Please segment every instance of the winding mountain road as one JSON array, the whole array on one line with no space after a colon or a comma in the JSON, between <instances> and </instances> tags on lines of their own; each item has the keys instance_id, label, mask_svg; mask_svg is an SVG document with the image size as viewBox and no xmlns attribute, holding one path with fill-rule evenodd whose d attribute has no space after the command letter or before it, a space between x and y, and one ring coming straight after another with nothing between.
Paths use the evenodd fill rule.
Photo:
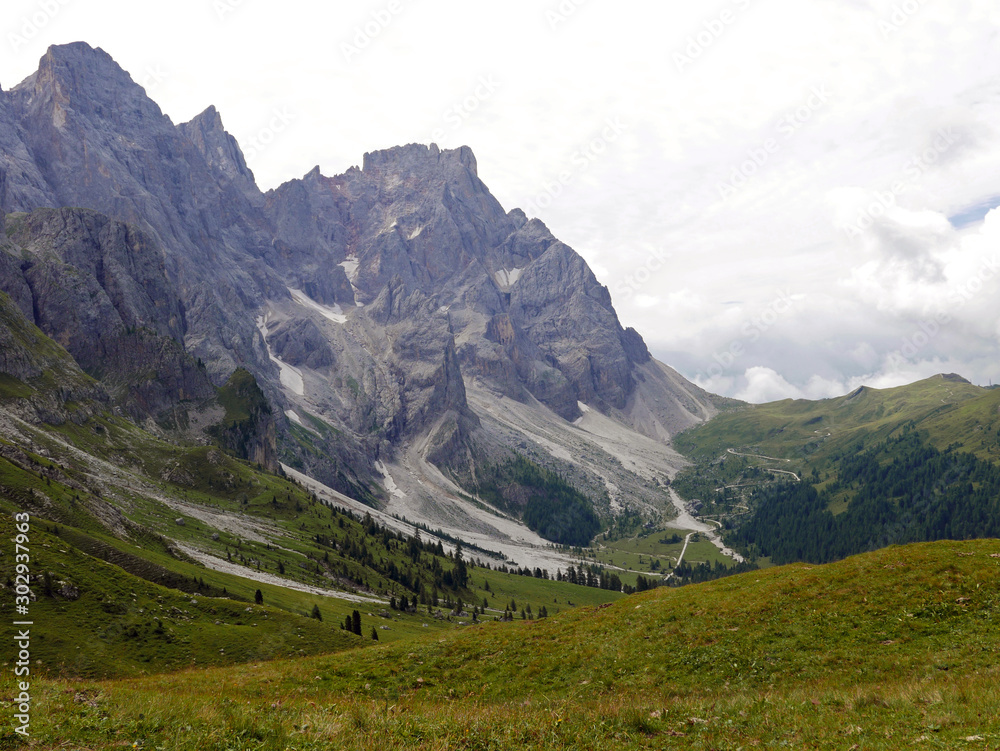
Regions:
<instances>
[{"instance_id":1,"label":"winding mountain road","mask_svg":"<svg viewBox=\"0 0 1000 751\"><path fill-rule=\"evenodd\" d=\"M763 459L773 461L790 463L791 460L755 454L741 453L729 448L727 452L736 456L740 456ZM792 475L797 482L801 482L801 478L794 472L770 468L760 468L770 472Z\"/></svg>"}]
</instances>

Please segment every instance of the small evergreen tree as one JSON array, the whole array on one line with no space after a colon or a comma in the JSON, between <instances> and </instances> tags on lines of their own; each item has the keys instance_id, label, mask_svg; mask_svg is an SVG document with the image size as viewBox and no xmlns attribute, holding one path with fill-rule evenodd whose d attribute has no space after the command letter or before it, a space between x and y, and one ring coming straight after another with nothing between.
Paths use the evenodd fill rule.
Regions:
<instances>
[{"instance_id":1,"label":"small evergreen tree","mask_svg":"<svg viewBox=\"0 0 1000 751\"><path fill-rule=\"evenodd\" d=\"M263 604L263 594L261 590L257 589L255 593L255 603L259 605Z\"/></svg>"},{"instance_id":2,"label":"small evergreen tree","mask_svg":"<svg viewBox=\"0 0 1000 751\"><path fill-rule=\"evenodd\" d=\"M311 617L317 620L322 621L322 616L318 604L314 604L311 615Z\"/></svg>"}]
</instances>

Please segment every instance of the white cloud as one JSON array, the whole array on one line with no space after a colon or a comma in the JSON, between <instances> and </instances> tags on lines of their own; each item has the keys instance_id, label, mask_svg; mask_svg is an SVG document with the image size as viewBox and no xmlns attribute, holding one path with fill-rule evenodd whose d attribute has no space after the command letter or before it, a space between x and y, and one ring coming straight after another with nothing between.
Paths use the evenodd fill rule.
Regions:
<instances>
[{"instance_id":1,"label":"white cloud","mask_svg":"<svg viewBox=\"0 0 1000 751\"><path fill-rule=\"evenodd\" d=\"M765 367L758 366L748 369L745 373L746 385L735 397L749 402L758 403L774 401L789 397L796 398L801 398L801 391L792 385L773 369Z\"/></svg>"},{"instance_id":2,"label":"white cloud","mask_svg":"<svg viewBox=\"0 0 1000 751\"><path fill-rule=\"evenodd\" d=\"M608 118L619 118L625 131L577 170L558 198L537 212L557 236L582 252L611 291L621 319L644 334L653 352L720 392L758 397L823 395L866 378L879 383L947 367L985 383L998 359L997 281L982 276L1000 235L996 216L966 233L953 230L945 218L1000 194L1000 94L996 4L990 0L922 4L891 29L896 1L719 0L713 3L585 3L554 28L545 12L557 3L514 0L501 4L472 4L458 0L404 0L359 56L346 61L340 47L389 6L386 0L336 4L305 0L277 10L270 4L224 0L233 10L221 18L209 0L146 4L115 0L66 3L20 46L8 41L39 8L38 0L10 0L5 7L0 76L7 87L31 73L48 45L81 39L104 48L134 75L177 123L215 103L230 131L244 144L262 129L276 107L295 113L294 124L253 157L250 164L265 190L319 165L329 175L361 163L363 152L430 138L453 109L474 95L483 76L494 78L497 88L444 132L440 146L473 146L482 177L506 208L528 205L599 137ZM733 19L681 70L674 59L728 8ZM912 357L892 359L940 313L952 317ZM765 329L754 324L783 289L797 298L790 310ZM844 232L874 201L892 197L857 238ZM737 192L723 199L718 188L737 173ZM713 369L735 343L739 352L725 367Z\"/></svg>"}]
</instances>

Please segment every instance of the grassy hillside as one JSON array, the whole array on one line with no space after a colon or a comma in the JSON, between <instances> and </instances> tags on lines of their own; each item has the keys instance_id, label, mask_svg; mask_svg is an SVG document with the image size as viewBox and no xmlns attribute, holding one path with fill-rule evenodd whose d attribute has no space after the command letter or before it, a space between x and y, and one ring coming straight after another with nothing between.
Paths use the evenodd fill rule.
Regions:
<instances>
[{"instance_id":1,"label":"grassy hillside","mask_svg":"<svg viewBox=\"0 0 1000 751\"><path fill-rule=\"evenodd\" d=\"M34 525L30 535L31 569L38 574L34 589L37 599L30 605L30 615L36 624L31 651L36 670L55 675L92 677L140 675L193 666L228 664L310 654L326 654L358 645L362 638L341 631L338 622L303 618L271 605L255 605L252 591L249 600L235 600L218 591L212 596L197 591L210 588L190 579L189 593L155 584L88 555L66 541L70 530ZM3 595L0 613L7 622L14 620L11 556L5 551L0 567ZM11 517L5 514L0 519L4 541L15 537Z\"/></svg>"},{"instance_id":2,"label":"grassy hillside","mask_svg":"<svg viewBox=\"0 0 1000 751\"><path fill-rule=\"evenodd\" d=\"M997 652L1000 647L1000 541L899 546L821 567L794 565L676 590L658 589L599 608L581 608L540 622L498 624L336 655L99 683L40 681L35 683L35 748L54 748L67 742L93 748L130 747L179 749L564 748L904 748L990 748L1000 742Z\"/></svg>"},{"instance_id":3,"label":"grassy hillside","mask_svg":"<svg viewBox=\"0 0 1000 751\"><path fill-rule=\"evenodd\" d=\"M340 648L339 634L329 635L355 607L362 610L365 636L375 626L382 641L456 627L456 623L431 617L427 609L448 611L452 600L490 609L481 617L501 616L510 600L537 613L543 605L552 614L576 605L613 601L618 593L487 570L466 560L467 580L461 584L454 579L459 564L427 535L418 545L371 522L321 504L301 487L209 447L182 447L159 441L124 421L107 417L59 426L18 426L36 450L25 453L14 443L0 438L0 509L5 533L15 512L30 512L36 548L31 570L39 577L47 570L86 593L76 601L39 597L41 611L50 615L40 628L54 646L43 650L44 665L71 673L118 675L177 668L186 648L200 664L222 664L291 654L329 652ZM226 596L235 600L233 613L252 604L259 588L266 607L284 611L283 627L273 633L255 632L251 639L262 640L261 648L221 643L203 653L193 647L148 649L153 617L162 609L192 610L181 618L190 637L173 644L215 644L215 637L199 637L193 623L203 621L210 632L229 605L216 601L209 610L187 607L191 599ZM183 551L196 550L237 567L229 573L204 567ZM420 604L419 612L390 611L389 599L402 596ZM375 599L360 605L337 597L335 589ZM14 563L10 556L0 556L0 577L9 578ZM126 631L117 633L102 625L110 614ZM309 617L317 606L326 626ZM299 586L321 588L325 594L300 591ZM103 659L107 650L121 652L116 660ZM96 467L106 472L99 480L93 473ZM87 633L107 635L95 640L86 638ZM101 464L107 456L115 471Z\"/></svg>"},{"instance_id":4,"label":"grassy hillside","mask_svg":"<svg viewBox=\"0 0 1000 751\"><path fill-rule=\"evenodd\" d=\"M956 442L970 450L989 452L983 442L991 444L993 458L1000 457L1000 443L998 439L1000 391L977 387L956 376L936 376L920 382L892 389L860 388L846 396L818 401L788 400L758 405L748 405L720 415L706 424L682 433L675 441L678 450L697 461L715 460L731 449L744 453L761 454L789 461L797 469L808 470L823 463L830 455L851 446L876 444L908 422L929 433L935 445L942 449Z\"/></svg>"},{"instance_id":5,"label":"grassy hillside","mask_svg":"<svg viewBox=\"0 0 1000 751\"><path fill-rule=\"evenodd\" d=\"M324 504L300 485L214 447L167 441L108 411L100 402L58 404L59 375L29 383L7 376L0 398L0 512L7 532L12 513L27 512L32 516L34 590L40 619L37 656L40 669L66 675L121 676L166 670L189 664L212 665L336 651L353 642L338 626L356 609L361 610L363 633L370 645L372 628L384 642L456 628L470 621L474 606L482 619L502 616L510 601L534 614L611 601L621 594L479 568L467 555L461 562L429 534L418 541ZM49 578L79 592L78 598L40 592L45 572ZM9 590L15 563L5 550L0 556L0 582ZM238 425L245 400L225 399L227 419ZM24 420L39 400L55 400L45 419ZM407 597L410 611L392 610L389 600ZM467 605L465 617L446 617L459 600ZM263 596L263 609L254 603L258 589ZM4 600L4 614L13 604Z\"/></svg>"},{"instance_id":6,"label":"grassy hillside","mask_svg":"<svg viewBox=\"0 0 1000 751\"><path fill-rule=\"evenodd\" d=\"M673 486L684 499L695 504L700 514L735 530L726 536L728 543L762 564L800 560L823 562L893 543L995 536L996 498L1000 490L1000 390L979 388L951 374L892 389L860 388L848 396L820 401L785 401L746 407L723 415L678 437L677 446L696 462L677 476Z\"/></svg>"}]
</instances>

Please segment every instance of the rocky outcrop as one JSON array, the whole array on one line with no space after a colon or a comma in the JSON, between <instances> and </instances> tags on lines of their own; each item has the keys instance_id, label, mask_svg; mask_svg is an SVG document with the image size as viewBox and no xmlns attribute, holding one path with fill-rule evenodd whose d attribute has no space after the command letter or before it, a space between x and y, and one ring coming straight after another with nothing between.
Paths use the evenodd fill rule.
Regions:
<instances>
[{"instance_id":1,"label":"rocky outcrop","mask_svg":"<svg viewBox=\"0 0 1000 751\"><path fill-rule=\"evenodd\" d=\"M505 212L478 177L475 159L468 147L444 152L433 146L409 146L366 154L363 167L329 179L315 171L268 194L268 208L283 248L298 248L297 258L309 268L328 267L353 269L353 300L367 304L366 313L383 325L408 317L415 325L429 325L439 309L449 310L460 364L467 375L480 375L514 398L525 399L529 393L568 419L578 418L581 400L601 410L624 408L634 387L631 367L650 358L639 334L621 328L606 288L599 284L582 257L556 240L539 220L529 221L521 211ZM346 295L335 291L331 296L342 301Z\"/></svg>"},{"instance_id":2,"label":"rocky outcrop","mask_svg":"<svg viewBox=\"0 0 1000 751\"><path fill-rule=\"evenodd\" d=\"M8 219L7 239L18 248L21 256L20 270L31 297L31 305L36 325L61 344L86 368L96 366L105 355L103 344L124 330L145 327L162 336L183 340L184 318L182 306L165 272L165 261L162 251L147 237L127 225L92 211L77 209L43 209Z\"/></svg>"},{"instance_id":3,"label":"rocky outcrop","mask_svg":"<svg viewBox=\"0 0 1000 751\"><path fill-rule=\"evenodd\" d=\"M262 204L262 197L256 185L254 175L247 165L243 154L235 138L224 129L221 116L214 106L209 106L206 110L187 123L178 126L180 131L202 155L208 167L219 174L243 193L252 204Z\"/></svg>"},{"instance_id":4,"label":"rocky outcrop","mask_svg":"<svg viewBox=\"0 0 1000 751\"><path fill-rule=\"evenodd\" d=\"M241 368L236 371L219 391L219 400L225 410L225 415L220 425L215 427L212 432L222 446L240 457L274 471L278 469L276 432L272 409L253 376L246 370Z\"/></svg>"},{"instance_id":5,"label":"rocky outcrop","mask_svg":"<svg viewBox=\"0 0 1000 751\"><path fill-rule=\"evenodd\" d=\"M0 254L0 290L9 293L27 319L66 350L85 371L102 382L116 404L135 420L158 419L170 412L175 422L187 403L214 398L215 391L204 368L181 345L184 328L184 309L165 271L163 251L145 235L128 226L91 210L68 209L43 209L7 217L8 248Z\"/></svg>"},{"instance_id":6,"label":"rocky outcrop","mask_svg":"<svg viewBox=\"0 0 1000 751\"><path fill-rule=\"evenodd\" d=\"M187 348L206 363L210 373L221 383L241 362L265 366L267 355L255 346L254 312L263 299L284 289L263 258L270 250L270 232L249 196L255 189L248 173L240 171L241 158L231 152L236 145L219 132L209 114L184 127L175 126L137 84L103 51L80 43L52 47L41 60L38 71L4 95L7 117L13 119L20 142L14 166L29 162L19 170L25 181L13 184L14 173L8 169L3 211L28 210L46 206L76 206L90 208L138 229L163 249L166 270L176 284L186 312L184 338Z\"/></svg>"},{"instance_id":7,"label":"rocky outcrop","mask_svg":"<svg viewBox=\"0 0 1000 751\"><path fill-rule=\"evenodd\" d=\"M46 336L28 320L9 295L0 291L0 399L6 404L15 404L14 410L25 420L61 424L69 420L81 422L107 406L108 396L100 385L86 375L67 352Z\"/></svg>"}]
</instances>

